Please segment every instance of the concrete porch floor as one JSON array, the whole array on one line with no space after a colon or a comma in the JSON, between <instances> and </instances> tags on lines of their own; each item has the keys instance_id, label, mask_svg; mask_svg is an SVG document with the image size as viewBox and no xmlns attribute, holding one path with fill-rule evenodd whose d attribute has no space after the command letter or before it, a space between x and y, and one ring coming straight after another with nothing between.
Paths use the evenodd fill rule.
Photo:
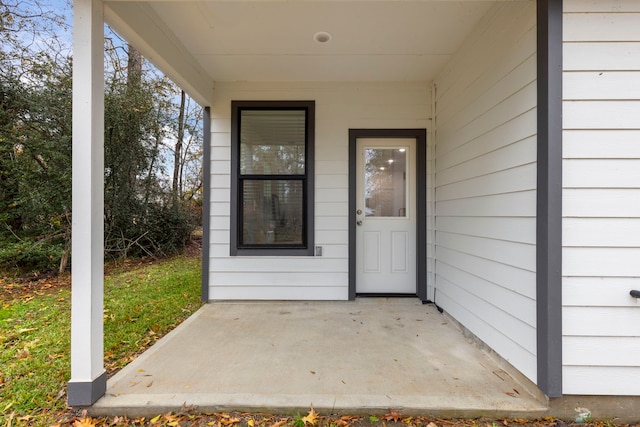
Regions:
<instances>
[{"instance_id":1,"label":"concrete porch floor","mask_svg":"<svg viewBox=\"0 0 640 427\"><path fill-rule=\"evenodd\" d=\"M407 415L427 415L449 417L542 417L548 409L545 397L510 366L482 350L463 335L454 322L431 305L424 305L417 299L364 298L349 302L229 302L208 304L108 381L107 394L88 411L95 416L110 415L149 416L194 405L202 412L235 410L277 413L306 413L311 404L323 415L344 413L355 414L381 414L393 408Z\"/></svg>"}]
</instances>

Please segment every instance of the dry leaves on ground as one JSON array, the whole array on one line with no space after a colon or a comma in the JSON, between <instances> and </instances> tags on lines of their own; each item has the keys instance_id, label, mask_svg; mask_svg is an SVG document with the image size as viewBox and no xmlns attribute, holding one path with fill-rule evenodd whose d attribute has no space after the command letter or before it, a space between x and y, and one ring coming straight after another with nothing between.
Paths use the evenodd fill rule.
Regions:
<instances>
[{"instance_id":1,"label":"dry leaves on ground","mask_svg":"<svg viewBox=\"0 0 640 427\"><path fill-rule=\"evenodd\" d=\"M303 417L294 417L257 413L198 413L196 407L183 405L182 410L176 413L169 412L148 419L143 417L139 418L116 417L99 419L89 417L86 411L76 414L68 414L67 418L51 427L136 427L140 426L159 427L203 427L207 426L216 427L301 427L301 425L319 427L640 427L640 424L630 425L617 423L610 421L595 421L587 423L569 423L549 417L541 420L507 419L446 419L417 416L404 416L397 410L390 407L388 413L376 416L344 415L333 415L323 416L311 406L309 412Z\"/></svg>"}]
</instances>

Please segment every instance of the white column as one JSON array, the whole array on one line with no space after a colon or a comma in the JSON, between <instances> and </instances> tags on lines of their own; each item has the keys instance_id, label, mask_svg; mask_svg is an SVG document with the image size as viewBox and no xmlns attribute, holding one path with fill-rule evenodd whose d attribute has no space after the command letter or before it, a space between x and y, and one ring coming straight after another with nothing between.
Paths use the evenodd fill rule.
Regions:
<instances>
[{"instance_id":1,"label":"white column","mask_svg":"<svg viewBox=\"0 0 640 427\"><path fill-rule=\"evenodd\" d=\"M104 64L103 53L104 25L102 0L74 0L73 49L73 105L72 252L72 308L71 331L71 378L68 389L68 403L72 406L90 406L106 392L106 374L103 362L103 243L104 117Z\"/></svg>"}]
</instances>

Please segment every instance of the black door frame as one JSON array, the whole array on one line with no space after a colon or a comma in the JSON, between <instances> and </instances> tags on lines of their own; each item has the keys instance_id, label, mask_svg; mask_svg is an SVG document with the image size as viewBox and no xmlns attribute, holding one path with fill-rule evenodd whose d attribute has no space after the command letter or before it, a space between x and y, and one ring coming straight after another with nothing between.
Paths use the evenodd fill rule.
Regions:
<instances>
[{"instance_id":1,"label":"black door frame","mask_svg":"<svg viewBox=\"0 0 640 427\"><path fill-rule=\"evenodd\" d=\"M416 212L417 216L416 231L416 295L423 301L427 300L426 266L427 260L426 224L427 218L427 181L426 154L427 150L426 129L349 129L349 211L348 215L349 223L348 231L349 235L349 299L354 300L356 296L356 174L357 138L410 138L416 140Z\"/></svg>"}]
</instances>

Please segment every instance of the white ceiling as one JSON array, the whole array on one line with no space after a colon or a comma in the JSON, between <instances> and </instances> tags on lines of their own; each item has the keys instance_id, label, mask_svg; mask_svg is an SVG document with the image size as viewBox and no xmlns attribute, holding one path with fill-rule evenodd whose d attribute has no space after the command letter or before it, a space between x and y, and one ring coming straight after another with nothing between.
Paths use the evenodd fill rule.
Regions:
<instances>
[{"instance_id":1,"label":"white ceiling","mask_svg":"<svg viewBox=\"0 0 640 427\"><path fill-rule=\"evenodd\" d=\"M187 65L191 73L204 80L217 81L430 81L440 71L495 1L471 0L462 1L450 0L316 0L152 1L136 2L113 0L104 2L107 20L114 28L137 47L162 69L177 61ZM321 31L329 32L333 37L328 43L320 44L313 39L314 34Z\"/></svg>"},{"instance_id":2,"label":"white ceiling","mask_svg":"<svg viewBox=\"0 0 640 427\"><path fill-rule=\"evenodd\" d=\"M455 2L236 2L195 3L183 4L178 8L176 3L158 3L153 7L200 63L219 81L354 81L415 81L428 80L441 68L489 6L489 2L476 2L468 4ZM333 38L324 45L313 40L313 35L321 31L329 32Z\"/></svg>"}]
</instances>

